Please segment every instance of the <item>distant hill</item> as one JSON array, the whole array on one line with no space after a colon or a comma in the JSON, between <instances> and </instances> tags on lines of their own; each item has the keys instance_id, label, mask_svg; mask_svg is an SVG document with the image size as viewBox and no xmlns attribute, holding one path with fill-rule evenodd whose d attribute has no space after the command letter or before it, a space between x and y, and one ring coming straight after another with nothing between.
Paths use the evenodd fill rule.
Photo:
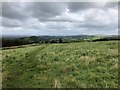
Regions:
<instances>
[{"instance_id":1,"label":"distant hill","mask_svg":"<svg viewBox=\"0 0 120 90\"><path fill-rule=\"evenodd\" d=\"M2 40L2 47L8 47L13 46L24 45L31 44L40 43L38 44L45 43L67 43L76 42L91 41L101 41L116 40L120 40L120 38L117 38L119 37L115 35L113 36L106 36L92 35L74 35L70 36L30 36L22 37L18 36L17 38L17 36L7 37L3 37Z\"/></svg>"},{"instance_id":2,"label":"distant hill","mask_svg":"<svg viewBox=\"0 0 120 90\"><path fill-rule=\"evenodd\" d=\"M107 41L116 40L120 40L120 36L108 36L106 37L93 40L91 41Z\"/></svg>"}]
</instances>

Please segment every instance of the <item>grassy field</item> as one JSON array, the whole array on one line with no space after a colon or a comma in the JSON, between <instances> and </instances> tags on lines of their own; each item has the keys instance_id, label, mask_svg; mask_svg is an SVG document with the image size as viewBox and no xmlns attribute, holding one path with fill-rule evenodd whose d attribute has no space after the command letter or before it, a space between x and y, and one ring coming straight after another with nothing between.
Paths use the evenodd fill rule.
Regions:
<instances>
[{"instance_id":1,"label":"grassy field","mask_svg":"<svg viewBox=\"0 0 120 90\"><path fill-rule=\"evenodd\" d=\"M108 88L114 88L118 87L118 42L116 41L107 41L105 42L86 42L74 43L54 44L46 44L35 46L30 46L30 47L11 49L3 50L3 57L2 55L3 61L2 60L3 69L3 88L11 87L16 88L14 87L33 88L67 88L97 88L101 88L99 87Z\"/></svg>"}]
</instances>

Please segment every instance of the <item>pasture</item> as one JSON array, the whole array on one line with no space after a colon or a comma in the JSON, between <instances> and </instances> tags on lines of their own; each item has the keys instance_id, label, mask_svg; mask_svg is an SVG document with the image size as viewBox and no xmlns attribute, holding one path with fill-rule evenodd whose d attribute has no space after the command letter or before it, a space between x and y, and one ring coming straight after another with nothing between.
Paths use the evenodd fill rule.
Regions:
<instances>
[{"instance_id":1,"label":"pasture","mask_svg":"<svg viewBox=\"0 0 120 90\"><path fill-rule=\"evenodd\" d=\"M28 46L23 48L19 48L2 50L2 64L3 88L9 88L7 87L16 88L21 88L19 87L26 88L102 88L117 88L118 86L118 41L106 41L102 42L87 42L71 43L51 44L43 44L35 46Z\"/></svg>"}]
</instances>

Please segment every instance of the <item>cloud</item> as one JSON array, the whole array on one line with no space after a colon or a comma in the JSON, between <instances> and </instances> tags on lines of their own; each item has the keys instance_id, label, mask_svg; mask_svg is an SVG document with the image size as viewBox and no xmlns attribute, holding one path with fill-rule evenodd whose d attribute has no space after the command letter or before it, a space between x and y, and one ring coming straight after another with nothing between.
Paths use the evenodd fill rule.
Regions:
<instances>
[{"instance_id":1,"label":"cloud","mask_svg":"<svg viewBox=\"0 0 120 90\"><path fill-rule=\"evenodd\" d=\"M2 26L5 27L20 27L24 24L23 23L16 19L14 19L4 18L3 16L2 21Z\"/></svg>"},{"instance_id":2,"label":"cloud","mask_svg":"<svg viewBox=\"0 0 120 90\"><path fill-rule=\"evenodd\" d=\"M24 7L25 9L24 4L25 3L20 2L22 3L16 3L18 2L14 3L16 2L2 2L2 17L14 19L25 19L30 16L26 13L28 11L25 11Z\"/></svg>"},{"instance_id":3,"label":"cloud","mask_svg":"<svg viewBox=\"0 0 120 90\"><path fill-rule=\"evenodd\" d=\"M105 28L106 26L106 31L108 27L117 27L118 13L119 12L115 9L106 9L108 10L100 9L90 9L85 12L84 10L84 16L85 20L83 26L89 28Z\"/></svg>"},{"instance_id":4,"label":"cloud","mask_svg":"<svg viewBox=\"0 0 120 90\"><path fill-rule=\"evenodd\" d=\"M2 19L0 18L2 21L2 25L3 35L48 35L68 35L89 34L117 34L118 20L118 9L117 5L119 5L115 2L101 2L60 2L19 2L5 2L3 3L2 4Z\"/></svg>"},{"instance_id":5,"label":"cloud","mask_svg":"<svg viewBox=\"0 0 120 90\"><path fill-rule=\"evenodd\" d=\"M50 18L49 21L63 22L80 22L84 21L84 18L82 14L72 13L70 13L66 11L65 13L59 16L53 17L55 18Z\"/></svg>"},{"instance_id":6,"label":"cloud","mask_svg":"<svg viewBox=\"0 0 120 90\"><path fill-rule=\"evenodd\" d=\"M116 2L69 2L68 4L68 8L69 8L71 12L77 12L81 10L91 9L92 7L92 9L97 8L97 9L101 8L102 9L113 8L117 8L118 3Z\"/></svg>"},{"instance_id":7,"label":"cloud","mask_svg":"<svg viewBox=\"0 0 120 90\"><path fill-rule=\"evenodd\" d=\"M54 16L60 15L65 12L66 6L67 5L63 3L61 2L62 3L54 2L55 3L49 2L43 2L37 3L39 2L33 2L35 3L30 3L27 10L30 10L32 12L32 16L38 18L39 18L40 21L42 21L46 20L51 17L56 17Z\"/></svg>"}]
</instances>

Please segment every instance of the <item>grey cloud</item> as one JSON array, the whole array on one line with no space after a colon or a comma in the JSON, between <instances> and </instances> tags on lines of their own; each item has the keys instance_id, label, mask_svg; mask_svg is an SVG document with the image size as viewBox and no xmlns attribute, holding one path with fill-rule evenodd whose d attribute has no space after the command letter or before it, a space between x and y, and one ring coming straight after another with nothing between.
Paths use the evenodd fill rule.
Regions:
<instances>
[{"instance_id":1,"label":"grey cloud","mask_svg":"<svg viewBox=\"0 0 120 90\"><path fill-rule=\"evenodd\" d=\"M93 7L94 4L91 2L86 2L88 3L84 2L69 2L68 4L68 8L71 12L75 12L80 10L87 9Z\"/></svg>"},{"instance_id":2,"label":"grey cloud","mask_svg":"<svg viewBox=\"0 0 120 90\"><path fill-rule=\"evenodd\" d=\"M0 16L2 16L2 2L0 2Z\"/></svg>"},{"instance_id":3,"label":"grey cloud","mask_svg":"<svg viewBox=\"0 0 120 90\"><path fill-rule=\"evenodd\" d=\"M69 19L65 18L56 19L52 18L49 18L45 19L40 19L40 21L45 22L81 22L79 21L70 19L69 17Z\"/></svg>"},{"instance_id":4,"label":"grey cloud","mask_svg":"<svg viewBox=\"0 0 120 90\"><path fill-rule=\"evenodd\" d=\"M107 3L106 3L105 7L112 8L117 8L118 6L118 2L109 2Z\"/></svg>"},{"instance_id":5,"label":"grey cloud","mask_svg":"<svg viewBox=\"0 0 120 90\"><path fill-rule=\"evenodd\" d=\"M41 2L37 3L39 2L33 2L35 3L30 3L29 8L28 6L28 11L29 9L32 13L33 17L39 18L39 20L43 21L49 19L47 18L58 16L56 15L61 15L66 9L66 4L62 3L54 2Z\"/></svg>"},{"instance_id":6,"label":"grey cloud","mask_svg":"<svg viewBox=\"0 0 120 90\"><path fill-rule=\"evenodd\" d=\"M120 2L118 2L118 28L120 29ZM120 30L118 31L120 32Z\"/></svg>"},{"instance_id":7,"label":"grey cloud","mask_svg":"<svg viewBox=\"0 0 120 90\"><path fill-rule=\"evenodd\" d=\"M17 7L17 3L18 4L20 3L11 2L7 3L9 2L2 2L2 17L4 17L14 19L26 19L28 16L26 12L27 11L23 11L25 10L19 7ZM22 3L21 2L21 4L22 4Z\"/></svg>"},{"instance_id":8,"label":"grey cloud","mask_svg":"<svg viewBox=\"0 0 120 90\"><path fill-rule=\"evenodd\" d=\"M24 24L18 20L14 19L4 18L3 16L2 21L2 26L5 27L20 27Z\"/></svg>"},{"instance_id":9,"label":"grey cloud","mask_svg":"<svg viewBox=\"0 0 120 90\"><path fill-rule=\"evenodd\" d=\"M68 5L69 10L72 12L76 12L82 10L93 8L102 8L100 9L112 8L116 7L118 3L116 2L106 2L108 3L100 2L69 2Z\"/></svg>"},{"instance_id":10,"label":"grey cloud","mask_svg":"<svg viewBox=\"0 0 120 90\"><path fill-rule=\"evenodd\" d=\"M87 21L82 23L78 23L78 22L72 24L77 28L88 28L89 30L94 29L98 31L102 30L105 31L103 30L107 31L114 30L118 28L117 24L110 23L106 24L108 23L103 23L92 20L94 21L91 21L87 20Z\"/></svg>"},{"instance_id":11,"label":"grey cloud","mask_svg":"<svg viewBox=\"0 0 120 90\"><path fill-rule=\"evenodd\" d=\"M116 18L116 13L113 15L106 10L107 9L109 8L111 10L116 7L116 3L106 3L105 5L101 5L101 3L96 3L90 2L84 3L86 2L76 2L78 3L72 2L61 3L55 2L26 2L25 5L22 3L3 3L2 8L2 15L3 19L2 21L2 25L5 29L4 30L5 33L10 34L8 33L12 34L12 29L15 33L16 34L30 34L32 35L35 31L35 34L39 34L62 35L81 34L87 33L88 34L97 33L109 32L114 32L115 29L117 29L116 21L115 16ZM67 8L69 9L68 14L65 14ZM84 19L82 21L80 18L80 17ZM93 11L89 10L89 9L93 9L91 10ZM92 10L94 9L96 9L96 10ZM100 11L98 10L99 8L100 10ZM114 11L109 11L112 12ZM109 22L110 19L110 24ZM83 17L82 15L83 13Z\"/></svg>"},{"instance_id":12,"label":"grey cloud","mask_svg":"<svg viewBox=\"0 0 120 90\"><path fill-rule=\"evenodd\" d=\"M59 30L63 29L67 29L66 22L55 22L51 21L53 22L46 23L46 27L50 29L59 29Z\"/></svg>"}]
</instances>

